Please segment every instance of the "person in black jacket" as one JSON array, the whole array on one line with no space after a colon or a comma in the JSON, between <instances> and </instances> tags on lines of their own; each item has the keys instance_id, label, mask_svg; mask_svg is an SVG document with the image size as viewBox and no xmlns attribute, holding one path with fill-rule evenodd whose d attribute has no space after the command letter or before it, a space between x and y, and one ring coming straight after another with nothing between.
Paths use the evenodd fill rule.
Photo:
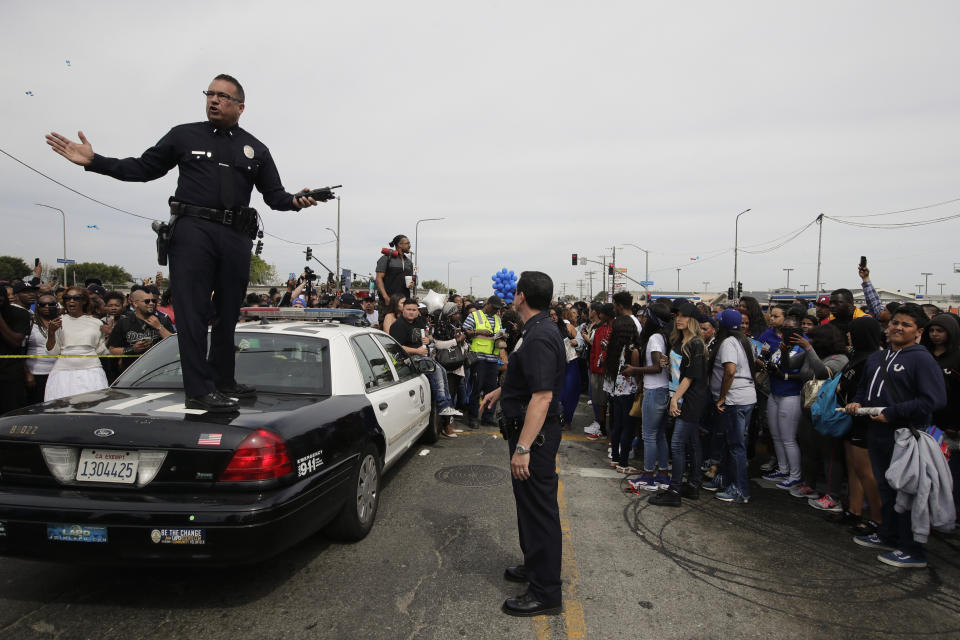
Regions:
<instances>
[{"instance_id":1,"label":"person in black jacket","mask_svg":"<svg viewBox=\"0 0 960 640\"><path fill-rule=\"evenodd\" d=\"M947 397L946 405L933 413L933 423L944 431L951 444L951 455L949 465L954 479L953 488L955 505L960 514L960 451L957 446L960 439L960 323L953 314L945 313L933 316L921 339L921 345L928 348L943 371Z\"/></svg>"}]
</instances>

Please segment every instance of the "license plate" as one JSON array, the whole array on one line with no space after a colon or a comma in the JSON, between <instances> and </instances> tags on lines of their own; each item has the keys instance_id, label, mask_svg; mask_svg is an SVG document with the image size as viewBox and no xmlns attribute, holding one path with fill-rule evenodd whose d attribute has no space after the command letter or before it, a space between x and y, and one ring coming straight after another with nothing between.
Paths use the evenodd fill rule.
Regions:
<instances>
[{"instance_id":1,"label":"license plate","mask_svg":"<svg viewBox=\"0 0 960 640\"><path fill-rule=\"evenodd\" d=\"M139 452L133 451L82 449L77 469L76 481L133 484L136 480L139 459Z\"/></svg>"},{"instance_id":2,"label":"license plate","mask_svg":"<svg viewBox=\"0 0 960 640\"><path fill-rule=\"evenodd\" d=\"M47 539L51 541L72 542L105 543L108 541L106 526L94 526L74 524L47 524Z\"/></svg>"}]
</instances>

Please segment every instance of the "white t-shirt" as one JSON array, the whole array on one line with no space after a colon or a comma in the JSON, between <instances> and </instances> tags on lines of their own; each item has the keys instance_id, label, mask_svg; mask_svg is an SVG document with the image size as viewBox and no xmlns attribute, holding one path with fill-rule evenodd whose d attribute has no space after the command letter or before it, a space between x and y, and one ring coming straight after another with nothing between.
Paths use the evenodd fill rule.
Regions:
<instances>
[{"instance_id":1,"label":"white t-shirt","mask_svg":"<svg viewBox=\"0 0 960 640\"><path fill-rule=\"evenodd\" d=\"M710 389L714 400L718 400L721 388L725 363L734 363L736 367L735 377L726 396L726 405L751 405L756 403L757 399L755 387L746 353L739 341L731 335L720 344L711 375Z\"/></svg>"},{"instance_id":2,"label":"white t-shirt","mask_svg":"<svg viewBox=\"0 0 960 640\"><path fill-rule=\"evenodd\" d=\"M664 338L662 334L656 332L649 340L646 346L645 353L644 366L653 366L652 353L658 352L664 355L668 355ZM644 389L654 389L668 386L669 382L669 368L665 367L657 374L645 374L643 377L643 385Z\"/></svg>"}]
</instances>

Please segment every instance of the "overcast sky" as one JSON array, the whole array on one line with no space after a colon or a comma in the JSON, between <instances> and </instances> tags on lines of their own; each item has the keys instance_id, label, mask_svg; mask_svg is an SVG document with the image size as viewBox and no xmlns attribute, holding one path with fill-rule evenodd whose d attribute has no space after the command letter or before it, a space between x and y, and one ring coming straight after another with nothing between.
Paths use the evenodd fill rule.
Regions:
<instances>
[{"instance_id":1,"label":"overcast sky","mask_svg":"<svg viewBox=\"0 0 960 640\"><path fill-rule=\"evenodd\" d=\"M724 290L733 278L734 218L743 209L740 247L773 241L817 217L881 213L960 198L957 62L960 58L960 2L594 2L279 2L5 2L0 26L2 149L81 192L120 208L165 220L165 202L175 189L177 170L150 184L124 183L85 172L49 150L42 136L51 129L73 137L81 128L100 155L137 157L174 125L204 119L202 89L221 71L238 77L248 98L240 124L270 147L287 190L341 184L342 265L362 274L372 272L380 250L398 232L413 237L417 218L446 217L420 225L418 254L421 278L446 280L449 265L454 288L487 295L494 270L545 270L572 293L588 268L571 266L571 252L598 259L617 245L617 264L640 281L644 254L627 243L650 249L650 277L656 288L676 289L678 265L683 290ZM150 224L87 201L0 155L0 253L52 262L63 253L59 215L32 203L41 202L67 211L67 257L122 265L138 277L157 272ZM857 286L856 263L866 254L876 286L913 292L929 271L931 291L960 292L958 220L906 230L863 229L824 222L822 280L828 288ZM792 286L816 287L817 225L770 254L740 254L739 275L747 290L783 286L790 266ZM268 233L312 244L320 259L333 268L334 202L297 213L270 211L255 191L251 203L261 211ZM263 255L282 275L303 270L302 248L266 237ZM959 203L860 221L899 222L960 214Z\"/></svg>"}]
</instances>

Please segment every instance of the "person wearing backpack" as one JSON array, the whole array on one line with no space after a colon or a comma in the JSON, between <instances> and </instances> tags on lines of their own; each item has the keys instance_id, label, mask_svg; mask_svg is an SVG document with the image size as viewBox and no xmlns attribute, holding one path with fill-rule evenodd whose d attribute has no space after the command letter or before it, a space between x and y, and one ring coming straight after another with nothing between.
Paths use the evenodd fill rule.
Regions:
<instances>
[{"instance_id":1,"label":"person wearing backpack","mask_svg":"<svg viewBox=\"0 0 960 640\"><path fill-rule=\"evenodd\" d=\"M882 501L883 520L876 533L853 537L856 544L886 552L876 556L879 561L899 568L923 568L927 566L926 552L922 543L915 540L912 531L911 512L897 513L895 507L897 491L890 486L885 474L891 463L895 447L895 434L898 429L930 425L934 411L946 406L947 398L942 369L928 350L917 343L929 320L919 305L907 302L895 310L887 328L888 348L874 353L868 358L853 401L845 407L847 414L855 415L861 407L883 407L881 414L872 417L867 437L868 451Z\"/></svg>"},{"instance_id":2,"label":"person wearing backpack","mask_svg":"<svg viewBox=\"0 0 960 640\"><path fill-rule=\"evenodd\" d=\"M867 448L867 433L871 422L869 416L852 416L851 427L843 439L848 476L848 501L847 512L855 521L852 531L858 535L868 535L875 532L882 520L882 505L876 479L873 473ZM837 390L836 397L841 406L846 406L854 397L869 357L879 349L882 330L880 323L869 315L852 320L848 327L848 340L852 349L850 359L842 374ZM870 517L865 521L861 518L864 497L868 502Z\"/></svg>"}]
</instances>

